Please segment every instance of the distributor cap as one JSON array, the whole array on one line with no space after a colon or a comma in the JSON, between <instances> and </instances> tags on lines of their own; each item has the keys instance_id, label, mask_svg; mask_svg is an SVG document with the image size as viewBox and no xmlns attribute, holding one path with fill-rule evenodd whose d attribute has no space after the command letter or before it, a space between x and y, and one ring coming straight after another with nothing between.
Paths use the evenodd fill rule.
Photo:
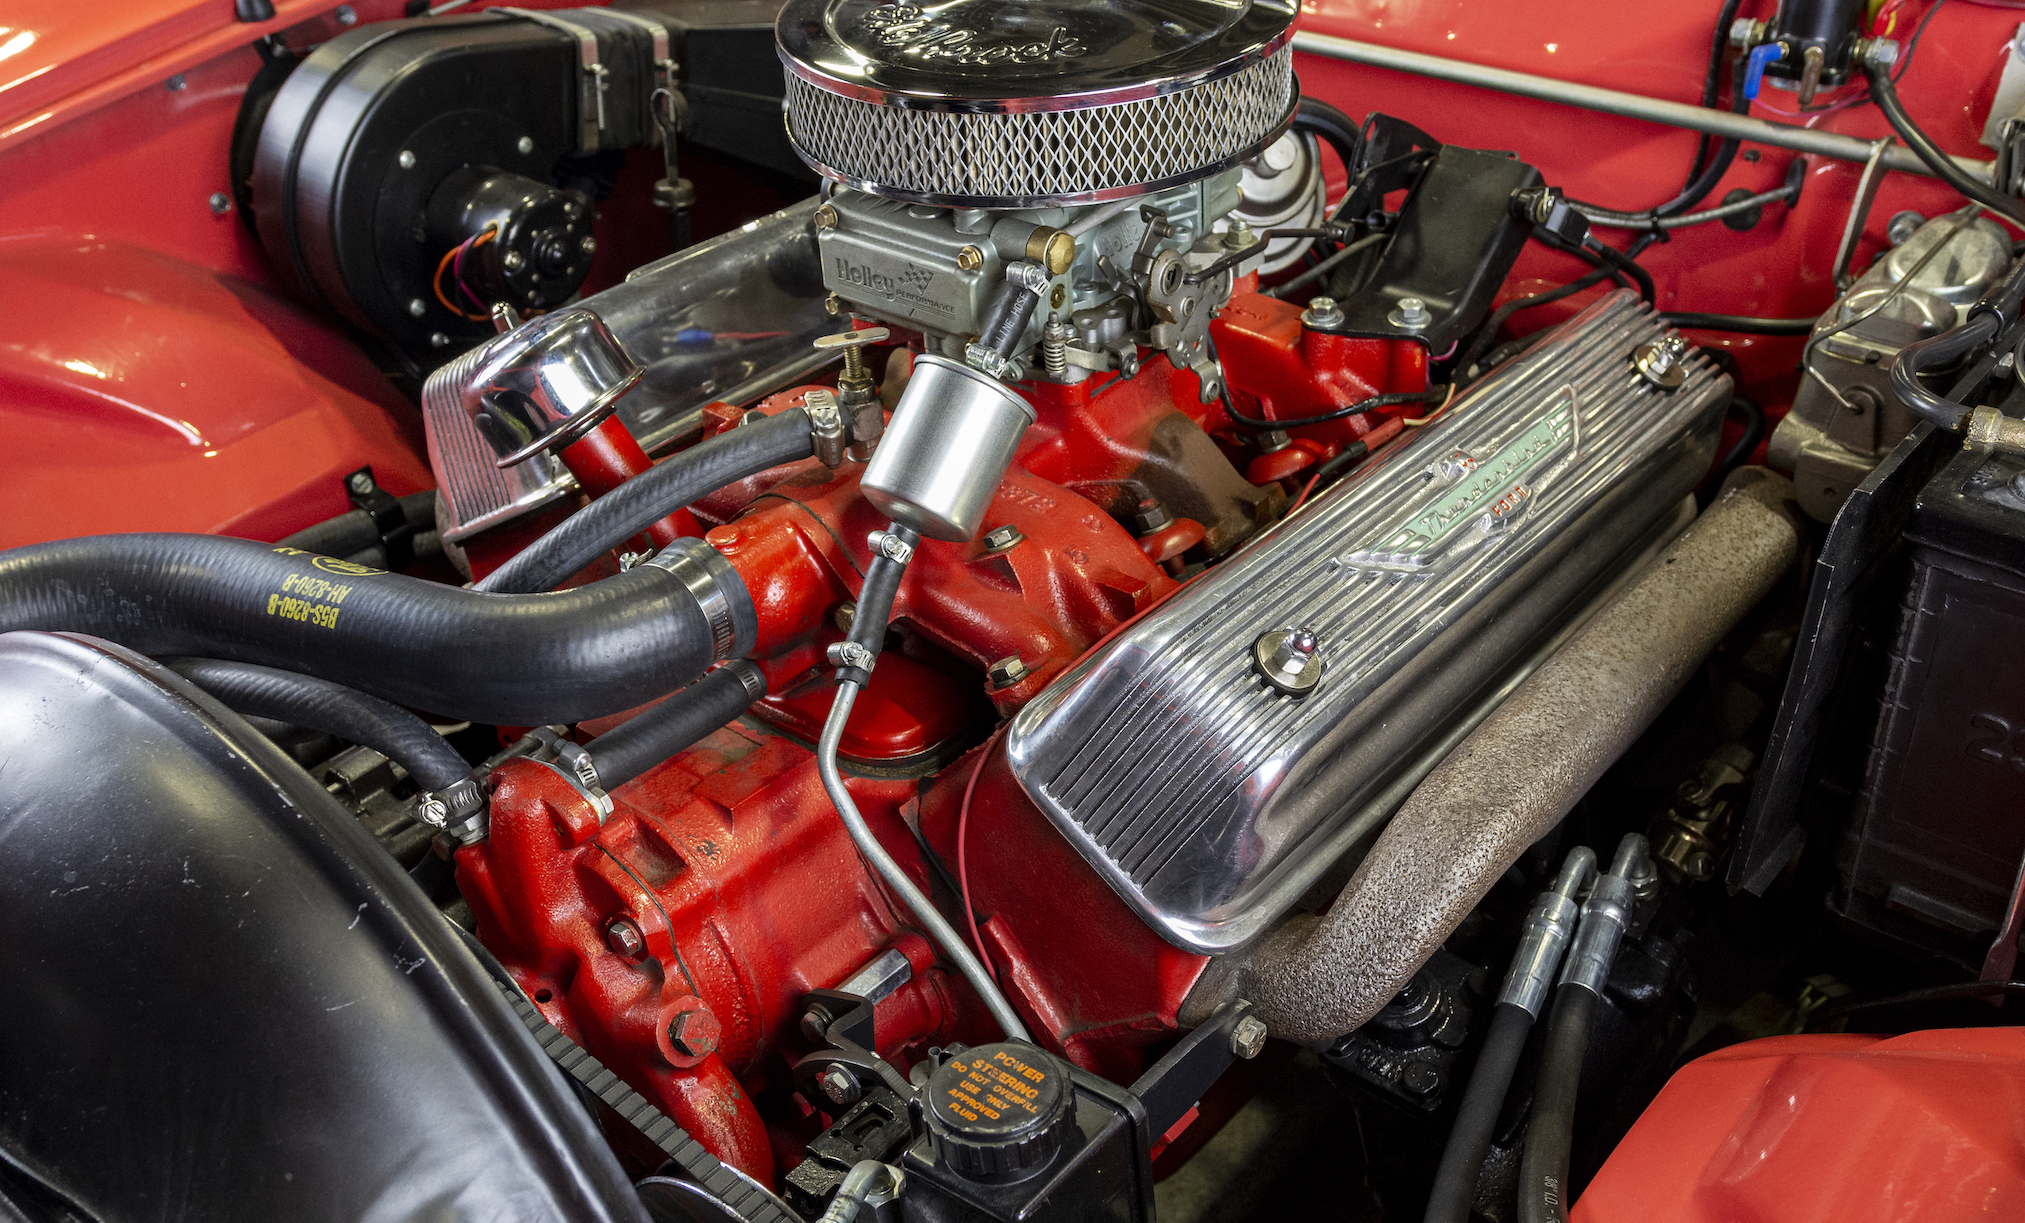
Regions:
<instances>
[{"instance_id":1,"label":"distributor cap","mask_svg":"<svg viewBox=\"0 0 2025 1223\"><path fill-rule=\"evenodd\" d=\"M1288 0L959 0L935 5L906 0L789 0L777 22L778 47L787 71L787 130L800 156L817 170L858 189L894 198L961 206L1019 208L1113 200L1201 178L1249 158L1286 128L1297 98L1288 39L1297 7Z\"/></svg>"}]
</instances>

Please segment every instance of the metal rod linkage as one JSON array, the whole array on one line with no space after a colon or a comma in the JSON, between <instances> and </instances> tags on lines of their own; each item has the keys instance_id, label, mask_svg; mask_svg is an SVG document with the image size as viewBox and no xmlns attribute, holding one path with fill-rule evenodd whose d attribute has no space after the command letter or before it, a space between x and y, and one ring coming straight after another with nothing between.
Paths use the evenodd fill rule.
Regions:
<instances>
[{"instance_id":1,"label":"metal rod linkage","mask_svg":"<svg viewBox=\"0 0 2025 1223\"><path fill-rule=\"evenodd\" d=\"M1293 45L1297 52L1468 85L1826 157L1861 164L1873 158L1874 142L1843 134L1772 122L1726 111L1670 101L1305 31L1294 34ZM1887 169L1933 177L1933 172L1908 149L1897 145L1886 150L1880 163ZM1992 162L1954 157L1965 172L1987 183L1992 179Z\"/></svg>"}]
</instances>

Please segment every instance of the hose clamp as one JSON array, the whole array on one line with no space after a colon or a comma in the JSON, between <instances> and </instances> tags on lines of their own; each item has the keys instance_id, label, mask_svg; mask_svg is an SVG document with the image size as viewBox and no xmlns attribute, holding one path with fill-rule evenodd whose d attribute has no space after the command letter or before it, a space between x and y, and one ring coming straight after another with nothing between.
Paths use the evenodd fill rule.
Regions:
<instances>
[{"instance_id":1,"label":"hose clamp","mask_svg":"<svg viewBox=\"0 0 2025 1223\"><path fill-rule=\"evenodd\" d=\"M827 659L832 666L846 667L869 672L876 664L876 655L867 647L857 642L847 640L831 644L826 651Z\"/></svg>"},{"instance_id":2,"label":"hose clamp","mask_svg":"<svg viewBox=\"0 0 2025 1223\"><path fill-rule=\"evenodd\" d=\"M702 540L685 538L673 541L645 564L669 572L689 591L706 620L711 633L713 658L720 660L738 656L750 649L757 637L757 616L742 580L724 557Z\"/></svg>"},{"instance_id":3,"label":"hose clamp","mask_svg":"<svg viewBox=\"0 0 2025 1223\"><path fill-rule=\"evenodd\" d=\"M913 546L893 533L881 530L872 532L867 536L868 544L874 553L904 566L910 562L915 550Z\"/></svg>"}]
</instances>

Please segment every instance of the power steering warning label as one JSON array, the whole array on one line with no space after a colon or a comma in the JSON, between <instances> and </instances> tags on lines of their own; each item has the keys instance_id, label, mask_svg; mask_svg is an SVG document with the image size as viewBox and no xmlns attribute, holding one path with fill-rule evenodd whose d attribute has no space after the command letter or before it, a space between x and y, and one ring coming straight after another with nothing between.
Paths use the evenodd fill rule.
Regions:
<instances>
[{"instance_id":1,"label":"power steering warning label","mask_svg":"<svg viewBox=\"0 0 2025 1223\"><path fill-rule=\"evenodd\" d=\"M268 615L310 624L327 629L335 629L343 601L355 588L356 584L312 574L291 574L284 578L280 588L268 595L266 610ZM311 557L311 564L324 572L352 578L377 575L384 571L346 561L310 554L293 548L275 548L278 553Z\"/></svg>"},{"instance_id":2,"label":"power steering warning label","mask_svg":"<svg viewBox=\"0 0 2025 1223\"><path fill-rule=\"evenodd\" d=\"M949 1114L971 1122L982 1120L1019 1122L1040 1115L1039 1097L1047 1072L1030 1064L1003 1047L978 1051L982 1055L960 1056L947 1063L947 1068L961 1076L945 1090L943 1105Z\"/></svg>"}]
</instances>

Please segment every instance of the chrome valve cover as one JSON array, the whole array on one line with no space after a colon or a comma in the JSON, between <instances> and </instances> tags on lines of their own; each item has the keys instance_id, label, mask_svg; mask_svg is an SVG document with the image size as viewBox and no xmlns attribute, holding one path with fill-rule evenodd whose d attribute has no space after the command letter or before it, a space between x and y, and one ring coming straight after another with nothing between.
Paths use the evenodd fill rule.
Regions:
<instances>
[{"instance_id":1,"label":"chrome valve cover","mask_svg":"<svg viewBox=\"0 0 2025 1223\"><path fill-rule=\"evenodd\" d=\"M1248 159L1284 130L1298 98L1288 42L1296 6L1285 0L961 0L932 4L906 0L790 0L777 19L778 44L787 73L787 133L802 158L826 176L869 193L903 200L966 207L1023 208L1118 199L1194 180Z\"/></svg>"},{"instance_id":2,"label":"chrome valve cover","mask_svg":"<svg viewBox=\"0 0 2025 1223\"><path fill-rule=\"evenodd\" d=\"M1119 893L1172 943L1204 953L1226 950L1257 936L1403 796L1397 783L1583 607L1591 602L1708 470L1730 382L1696 353L1680 386L1668 390L1639 373L1633 355L1666 331L1633 293L1608 296L1467 392L1416 440L1375 461L1080 662L1016 715L1007 740L1012 770L1029 795Z\"/></svg>"}]
</instances>

